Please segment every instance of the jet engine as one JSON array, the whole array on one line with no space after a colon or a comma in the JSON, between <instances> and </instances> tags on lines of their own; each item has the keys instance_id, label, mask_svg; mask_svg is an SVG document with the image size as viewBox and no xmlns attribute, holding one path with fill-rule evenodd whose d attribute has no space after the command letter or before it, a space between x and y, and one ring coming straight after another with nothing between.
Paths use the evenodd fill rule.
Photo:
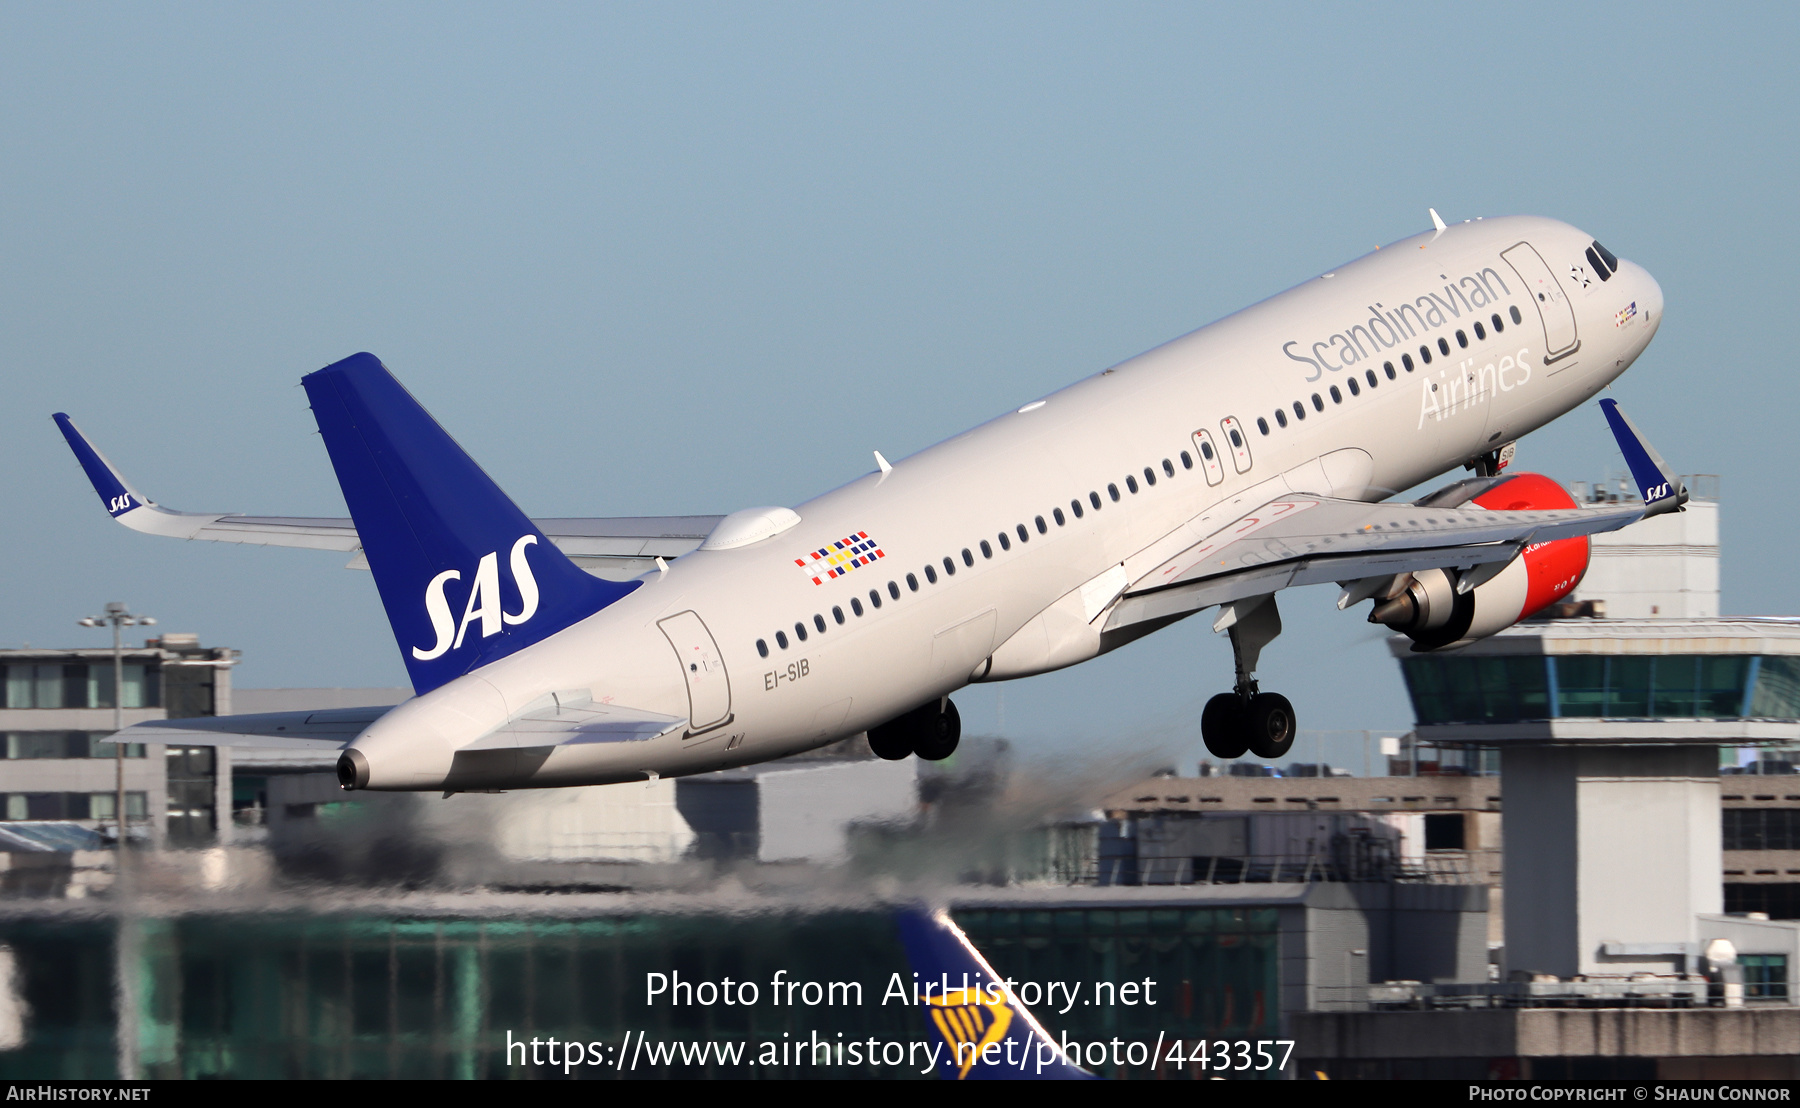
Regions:
<instances>
[{"instance_id":1,"label":"jet engine","mask_svg":"<svg viewBox=\"0 0 1800 1108\"><path fill-rule=\"evenodd\" d=\"M1457 592L1458 573L1454 570L1436 569L1398 576L1378 594L1368 621L1385 625L1413 639L1415 651L1431 651L1465 644L1493 634L1528 617L1568 595L1580 582L1589 564L1589 539L1584 536L1529 545L1498 573L1465 592ZM1420 502L1421 506L1473 508L1504 511L1572 509L1578 506L1568 492L1553 480L1540 474L1524 473L1498 479L1476 479L1451 485Z\"/></svg>"}]
</instances>

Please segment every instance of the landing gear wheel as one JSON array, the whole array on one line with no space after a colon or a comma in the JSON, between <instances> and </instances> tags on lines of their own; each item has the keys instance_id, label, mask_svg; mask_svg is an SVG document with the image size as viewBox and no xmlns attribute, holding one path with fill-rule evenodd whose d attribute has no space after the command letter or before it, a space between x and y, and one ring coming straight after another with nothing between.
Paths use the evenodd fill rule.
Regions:
<instances>
[{"instance_id":1,"label":"landing gear wheel","mask_svg":"<svg viewBox=\"0 0 1800 1108\"><path fill-rule=\"evenodd\" d=\"M1203 710L1201 721L1202 736L1206 747L1213 756L1226 761L1244 756L1250 746L1245 728L1244 699L1235 693L1221 693L1210 699Z\"/></svg>"},{"instance_id":2,"label":"landing gear wheel","mask_svg":"<svg viewBox=\"0 0 1800 1108\"><path fill-rule=\"evenodd\" d=\"M1259 693L1251 699L1244 716L1244 730L1249 750L1259 758L1272 761L1283 756L1292 748L1296 733L1295 717L1291 703L1283 695L1272 693Z\"/></svg>"},{"instance_id":3,"label":"landing gear wheel","mask_svg":"<svg viewBox=\"0 0 1800 1108\"><path fill-rule=\"evenodd\" d=\"M913 754L912 733L908 726L909 716L903 716L885 724L869 729L867 736L870 747L879 759L894 761L902 760Z\"/></svg>"},{"instance_id":4,"label":"landing gear wheel","mask_svg":"<svg viewBox=\"0 0 1800 1108\"><path fill-rule=\"evenodd\" d=\"M945 698L942 711L938 713L936 703L928 705L923 711L925 717L915 739L914 751L920 759L931 761L941 761L951 756L957 748L960 736L960 714L953 702Z\"/></svg>"}]
</instances>

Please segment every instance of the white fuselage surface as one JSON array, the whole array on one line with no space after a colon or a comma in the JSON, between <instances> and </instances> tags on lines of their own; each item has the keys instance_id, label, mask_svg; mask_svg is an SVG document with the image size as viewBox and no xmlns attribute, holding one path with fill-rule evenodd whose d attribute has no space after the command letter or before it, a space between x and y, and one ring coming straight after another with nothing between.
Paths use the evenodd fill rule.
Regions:
<instances>
[{"instance_id":1,"label":"white fuselage surface","mask_svg":"<svg viewBox=\"0 0 1800 1108\"><path fill-rule=\"evenodd\" d=\"M1607 281L1586 272L1590 236L1552 219L1513 217L1468 222L1403 240L794 507L800 522L746 545L687 553L624 598L557 634L399 706L356 739L374 788L438 788L448 780L454 753L547 697L573 696L688 721L653 740L519 747L509 787L593 784L699 772L766 760L856 734L974 681L1022 676L1081 661L1162 624L1105 635L1100 609L1191 540L1170 542L1172 534L1206 534L1289 489L1376 502L1519 438L1591 398L1635 360L1661 323L1662 293L1646 270L1623 261Z\"/></svg>"}]
</instances>

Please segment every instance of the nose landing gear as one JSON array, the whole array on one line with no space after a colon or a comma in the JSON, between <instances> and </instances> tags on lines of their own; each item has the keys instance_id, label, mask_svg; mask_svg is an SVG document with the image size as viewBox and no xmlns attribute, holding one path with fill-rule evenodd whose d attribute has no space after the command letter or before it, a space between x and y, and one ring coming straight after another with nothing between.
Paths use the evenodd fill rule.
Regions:
<instances>
[{"instance_id":1,"label":"nose landing gear","mask_svg":"<svg viewBox=\"0 0 1800 1108\"><path fill-rule=\"evenodd\" d=\"M1248 752L1267 760L1279 759L1291 749L1296 734L1295 717L1291 703L1281 694L1261 692L1253 674L1262 648L1281 633L1281 621L1272 593L1224 605L1214 624L1214 631L1228 631L1233 648L1236 676L1234 691L1213 696L1203 710L1201 721L1202 738L1209 752L1223 760L1237 759Z\"/></svg>"}]
</instances>

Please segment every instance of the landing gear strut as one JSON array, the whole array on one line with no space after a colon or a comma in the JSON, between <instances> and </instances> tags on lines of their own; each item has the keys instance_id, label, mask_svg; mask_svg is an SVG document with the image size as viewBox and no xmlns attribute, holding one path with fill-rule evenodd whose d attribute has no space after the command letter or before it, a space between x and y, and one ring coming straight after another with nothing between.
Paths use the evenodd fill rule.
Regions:
<instances>
[{"instance_id":1,"label":"landing gear strut","mask_svg":"<svg viewBox=\"0 0 1800 1108\"><path fill-rule=\"evenodd\" d=\"M1254 673L1261 649L1281 633L1281 622L1273 593L1225 604L1214 624L1214 631L1228 631L1233 649L1236 674L1235 690L1212 697L1203 710L1201 721L1202 737L1209 752L1223 760L1237 759L1248 752L1267 760L1279 759L1289 751L1295 738L1295 717L1291 703L1281 694L1260 692Z\"/></svg>"}]
</instances>

